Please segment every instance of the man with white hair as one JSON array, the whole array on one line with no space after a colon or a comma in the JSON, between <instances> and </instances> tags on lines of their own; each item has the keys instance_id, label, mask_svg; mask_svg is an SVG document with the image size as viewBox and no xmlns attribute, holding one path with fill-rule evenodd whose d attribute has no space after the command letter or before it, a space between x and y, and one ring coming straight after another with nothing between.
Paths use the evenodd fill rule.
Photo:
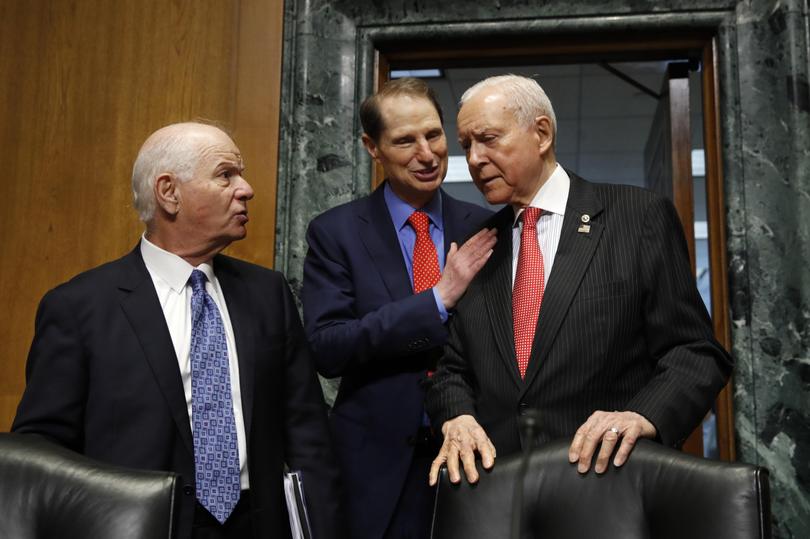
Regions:
<instances>
[{"instance_id":1,"label":"man with white hair","mask_svg":"<svg viewBox=\"0 0 810 539\"><path fill-rule=\"evenodd\" d=\"M680 221L670 200L651 192L630 186L590 183L563 169L555 160L556 120L548 97L534 80L509 74L480 81L462 96L457 130L474 182L490 204L507 204L486 226L498 229L498 240L489 261L457 304L444 354L430 382L426 405L433 425L440 426L445 440L430 472L430 483L435 484L440 466L446 462L451 482L460 481L462 467L470 483L478 480L474 454L479 452L485 469L493 466L496 452L502 456L519 451L524 444L518 429L520 416L536 409L539 419L539 442L572 436L569 458L583 474L590 469L595 454L595 472L604 472L615 449L614 465L622 466L638 438L652 438L671 446L680 446L705 415L732 370L732 359L714 338L709 318L697 290Z\"/></svg>"},{"instance_id":2,"label":"man with white hair","mask_svg":"<svg viewBox=\"0 0 810 539\"><path fill-rule=\"evenodd\" d=\"M173 471L182 475L183 494L177 514L177 538L242 538L290 536L282 483L284 463L303 473L309 512L316 537L340 537L337 478L327 426L325 407L292 295L282 274L219 254L229 244L245 237L248 218L247 203L255 194L245 178L241 153L229 136L216 127L198 123L168 125L152 134L142 146L134 166L132 180L135 207L147 228L135 250L122 258L86 272L47 293L40 304L26 372L27 385L11 430L21 433L36 433L92 458L127 467Z\"/></svg>"}]
</instances>

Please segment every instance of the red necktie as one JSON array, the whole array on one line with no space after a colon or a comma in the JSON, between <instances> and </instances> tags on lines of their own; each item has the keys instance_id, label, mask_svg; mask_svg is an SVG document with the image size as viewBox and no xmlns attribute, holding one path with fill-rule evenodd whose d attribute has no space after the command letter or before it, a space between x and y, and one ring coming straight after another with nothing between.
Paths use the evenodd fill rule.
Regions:
<instances>
[{"instance_id":1,"label":"red necktie","mask_svg":"<svg viewBox=\"0 0 810 539\"><path fill-rule=\"evenodd\" d=\"M436 249L429 232L429 217L424 212L416 211L408 218L408 222L416 232L416 238L413 251L413 259L412 264L414 293L419 293L435 286L441 276Z\"/></svg>"},{"instance_id":2,"label":"red necktie","mask_svg":"<svg viewBox=\"0 0 810 539\"><path fill-rule=\"evenodd\" d=\"M515 347L518 366L521 378L525 377L531 352L538 317L544 291L544 266L542 253L539 248L537 234L537 220L542 212L540 208L529 207L523 211L523 226L521 234L521 241L513 293L513 315Z\"/></svg>"}]
</instances>

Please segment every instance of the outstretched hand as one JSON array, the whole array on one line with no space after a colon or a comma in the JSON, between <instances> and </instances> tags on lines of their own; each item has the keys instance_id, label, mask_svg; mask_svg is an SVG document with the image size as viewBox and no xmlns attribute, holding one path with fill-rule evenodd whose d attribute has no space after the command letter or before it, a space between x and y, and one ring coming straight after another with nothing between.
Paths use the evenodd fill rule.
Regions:
<instances>
[{"instance_id":1,"label":"outstretched hand","mask_svg":"<svg viewBox=\"0 0 810 539\"><path fill-rule=\"evenodd\" d=\"M446 309L453 309L466 290L468 285L490 257L494 246L497 240L497 229L486 229L481 230L465 242L460 248L453 242L448 252L443 273L439 281L436 285L436 289Z\"/></svg>"}]
</instances>

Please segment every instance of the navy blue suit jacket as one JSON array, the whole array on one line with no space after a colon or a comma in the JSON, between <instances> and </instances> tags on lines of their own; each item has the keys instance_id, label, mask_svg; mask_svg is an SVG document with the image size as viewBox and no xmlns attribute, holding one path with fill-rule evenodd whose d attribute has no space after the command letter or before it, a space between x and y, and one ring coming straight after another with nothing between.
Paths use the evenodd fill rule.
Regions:
<instances>
[{"instance_id":1,"label":"navy blue suit jacket","mask_svg":"<svg viewBox=\"0 0 810 539\"><path fill-rule=\"evenodd\" d=\"M174 471L182 475L184 490L177 517L177 538L190 538L195 506L195 483L193 441L178 362L153 283L137 247L127 256L86 272L45 294L37 313L36 332L27 363L27 385L11 430L22 433L36 433L90 457L126 467ZM338 477L328 433L325 406L292 295L281 273L221 255L213 258L214 271L220 283L230 313L238 355L251 493L251 511L255 537L290 537L290 532L283 494L282 475L284 463L303 472L316 537L339 537L343 528L339 506Z\"/></svg>"},{"instance_id":2,"label":"navy blue suit jacket","mask_svg":"<svg viewBox=\"0 0 810 539\"><path fill-rule=\"evenodd\" d=\"M382 537L391 517L412 459L413 447L406 442L422 425L424 392L421 386L426 370L434 365L447 338L446 325L442 322L431 289L414 295L397 235L385 202L382 185L369 196L329 210L312 221L307 234L309 248L304 267L303 301L305 325L319 373L327 377L343 377L330 418L330 422L349 497L350 522L354 539ZM458 201L442 192L442 210L446 250L453 241L459 244L479 230L491 212L475 205Z\"/></svg>"}]
</instances>

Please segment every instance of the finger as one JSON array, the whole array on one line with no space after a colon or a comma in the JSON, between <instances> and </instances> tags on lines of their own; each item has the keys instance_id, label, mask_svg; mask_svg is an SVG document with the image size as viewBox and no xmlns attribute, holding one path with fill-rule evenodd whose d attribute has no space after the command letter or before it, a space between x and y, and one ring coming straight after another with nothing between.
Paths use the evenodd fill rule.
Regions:
<instances>
[{"instance_id":1,"label":"finger","mask_svg":"<svg viewBox=\"0 0 810 539\"><path fill-rule=\"evenodd\" d=\"M446 464L448 469L448 473L451 483L459 483L461 478L460 473L458 448L455 444L451 444L446 455Z\"/></svg>"},{"instance_id":2,"label":"finger","mask_svg":"<svg viewBox=\"0 0 810 539\"><path fill-rule=\"evenodd\" d=\"M435 486L437 482L441 467L446 461L446 451L444 445L440 451L436 458L432 461L431 468L429 474L429 486Z\"/></svg>"},{"instance_id":3,"label":"finger","mask_svg":"<svg viewBox=\"0 0 810 539\"><path fill-rule=\"evenodd\" d=\"M485 469L491 469L494 464L496 456L496 451L494 446L482 428L474 430L473 434L477 449L481 458L482 464Z\"/></svg>"},{"instance_id":4,"label":"finger","mask_svg":"<svg viewBox=\"0 0 810 539\"><path fill-rule=\"evenodd\" d=\"M633 426L623 433L622 442L617 452L613 462L616 467L622 466L627 460L641 432L641 427Z\"/></svg>"},{"instance_id":5,"label":"finger","mask_svg":"<svg viewBox=\"0 0 810 539\"><path fill-rule=\"evenodd\" d=\"M579 455L578 463L578 471L581 473L586 473L590 468L593 456L599 443L602 438L602 433L607 429L601 428L596 424L586 431Z\"/></svg>"},{"instance_id":6,"label":"finger","mask_svg":"<svg viewBox=\"0 0 810 539\"><path fill-rule=\"evenodd\" d=\"M479 454L481 455L482 465L487 470L491 469L494 465L496 457L496 451L494 445L488 440L483 446L479 446Z\"/></svg>"},{"instance_id":7,"label":"finger","mask_svg":"<svg viewBox=\"0 0 810 539\"><path fill-rule=\"evenodd\" d=\"M474 455L475 453L471 445L466 447L465 447L460 451L460 455L462 462L464 471L468 482L472 484L476 483L479 479L479 475L476 467Z\"/></svg>"},{"instance_id":8,"label":"finger","mask_svg":"<svg viewBox=\"0 0 810 539\"><path fill-rule=\"evenodd\" d=\"M601 440L601 445L594 468L594 471L599 474L603 473L607 468L610 457L619 439L618 431L608 429L603 434Z\"/></svg>"},{"instance_id":9,"label":"finger","mask_svg":"<svg viewBox=\"0 0 810 539\"><path fill-rule=\"evenodd\" d=\"M575 434L569 449L569 462L574 463L578 461L580 457L587 433L591 428L590 418L588 421L579 427Z\"/></svg>"}]
</instances>

